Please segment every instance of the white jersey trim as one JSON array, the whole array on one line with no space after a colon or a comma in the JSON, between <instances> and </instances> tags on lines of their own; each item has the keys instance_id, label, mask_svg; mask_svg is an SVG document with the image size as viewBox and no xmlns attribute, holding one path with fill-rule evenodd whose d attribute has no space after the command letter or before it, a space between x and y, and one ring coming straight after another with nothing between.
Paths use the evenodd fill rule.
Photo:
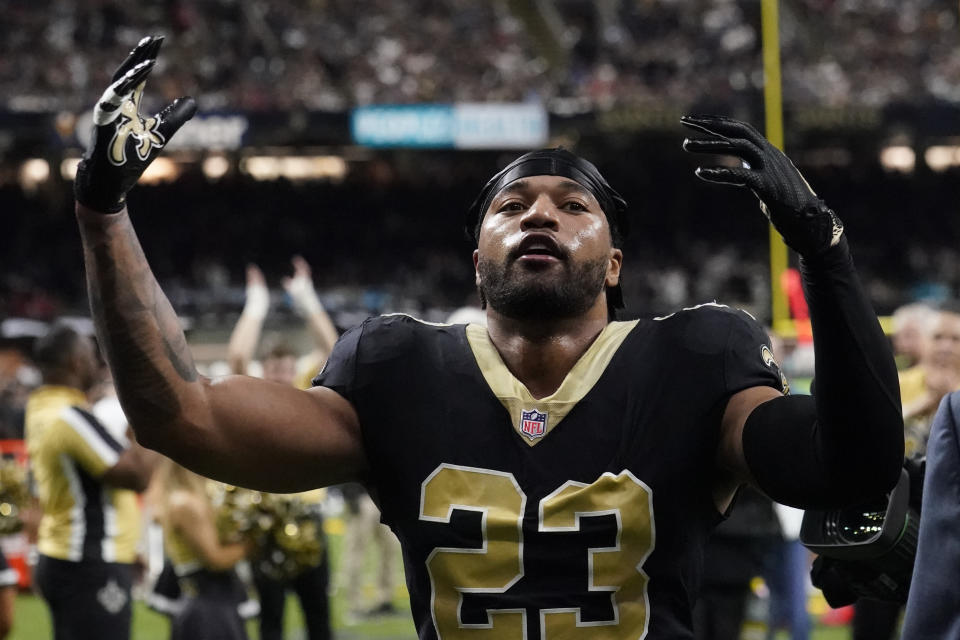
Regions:
<instances>
[{"instance_id":1,"label":"white jersey trim","mask_svg":"<svg viewBox=\"0 0 960 640\"><path fill-rule=\"evenodd\" d=\"M727 305L718 303L714 301L699 304L689 307L684 307L679 311L693 311L704 307L727 308L732 308ZM668 319L680 312L678 311L663 316L655 317L652 320L659 321Z\"/></svg>"},{"instance_id":2,"label":"white jersey trim","mask_svg":"<svg viewBox=\"0 0 960 640\"><path fill-rule=\"evenodd\" d=\"M113 502L114 490L107 487L103 486L100 493L104 523L104 537L102 541L101 549L102 559L106 562L116 562L116 546L115 542L118 534L117 515Z\"/></svg>"},{"instance_id":3,"label":"white jersey trim","mask_svg":"<svg viewBox=\"0 0 960 640\"><path fill-rule=\"evenodd\" d=\"M70 510L70 538L68 542L67 559L76 562L82 560L83 546L86 530L86 523L84 511L86 504L86 496L83 492L76 464L72 458L65 454L60 454L59 458L64 475L67 480L70 493L73 498L73 505Z\"/></svg>"},{"instance_id":4,"label":"white jersey trim","mask_svg":"<svg viewBox=\"0 0 960 640\"><path fill-rule=\"evenodd\" d=\"M119 455L96 431L89 423L86 417L73 407L67 407L61 412L60 417L76 431L101 459L108 468L113 467L119 459Z\"/></svg>"}]
</instances>

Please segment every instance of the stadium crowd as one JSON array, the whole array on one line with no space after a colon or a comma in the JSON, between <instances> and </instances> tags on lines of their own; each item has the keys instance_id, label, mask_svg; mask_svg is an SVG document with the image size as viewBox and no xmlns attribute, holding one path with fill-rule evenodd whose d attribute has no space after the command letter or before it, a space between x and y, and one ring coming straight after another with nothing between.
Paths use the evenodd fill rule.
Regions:
<instances>
[{"instance_id":1,"label":"stadium crowd","mask_svg":"<svg viewBox=\"0 0 960 640\"><path fill-rule=\"evenodd\" d=\"M201 175L185 174L174 186L143 187L132 195L152 265L180 313L211 326L230 324L242 308L245 264L256 261L275 280L287 269L290 253L303 254L313 266L320 294L340 327L351 326L371 313L404 311L437 321L472 298L474 289L469 250L461 232L462 215L471 198L472 161L452 162L446 154L416 153L419 178L396 175L376 188L362 169L343 183L258 182L238 173L211 184ZM639 157L610 168L613 184L623 185L636 231L629 237L624 279L628 317L658 316L712 298L747 309L768 321L769 297L766 229L753 215L756 201L747 193L720 211L709 190L691 181L688 189L667 191L656 187L675 179L685 167ZM951 242L957 222L942 203L956 200L955 172L910 177L883 173L879 168L850 177L803 167L844 214L858 238L857 260L869 277L866 283L878 312L886 314L911 300L952 298L960 288L960 253ZM64 313L86 313L79 251L71 225L69 184L52 184L32 195L11 184L0 188L0 209L37 213L11 217L9 231L0 242L0 317L51 318ZM186 201L196 208L197 215L170 214ZM440 179L441 169L459 166L462 176Z\"/></svg>"},{"instance_id":2,"label":"stadium crowd","mask_svg":"<svg viewBox=\"0 0 960 640\"><path fill-rule=\"evenodd\" d=\"M138 4L91 2L42 4L14 3L0 28L0 83L6 96L17 96L18 105L48 110L88 108L113 65L105 60L117 50L134 45L144 32L175 35L160 68L165 79L156 89L170 95L186 93L202 96L204 109L263 111L297 108L336 110L371 102L405 102L514 100L539 83L542 69L530 64L536 57L526 44L522 28L499 3L474 3L464 0L394 4L385 0L361 5L343 0L262 2L253 3L218 0L214 2L149 2ZM11 53L39 45L42 53L21 64Z\"/></svg>"},{"instance_id":3,"label":"stadium crowd","mask_svg":"<svg viewBox=\"0 0 960 640\"><path fill-rule=\"evenodd\" d=\"M635 102L693 104L707 96L722 104L730 104L762 90L763 74L761 55L760 3L722 0L618 2L618 10L607 18L584 9L587 2L567 0L556 3L568 11L575 36L570 89L575 96L587 98L593 107ZM781 50L783 93L788 104L828 106L882 106L892 102L955 101L960 99L956 89L960 65L955 12L948 6L926 0L893 1L791 0L781 3Z\"/></svg>"},{"instance_id":4,"label":"stadium crowd","mask_svg":"<svg viewBox=\"0 0 960 640\"><path fill-rule=\"evenodd\" d=\"M241 2L233 0L120 3L88 0L81 2L7 2L0 28L0 90L8 109L20 111L86 110L105 85L114 51L134 45L144 32L172 35L157 75L164 78L154 88L166 99L186 93L201 96L204 110L338 110L369 103L504 101L538 100L556 106L556 100L573 100L585 109L644 103L689 105L706 96L724 102L753 99L762 85L759 2L743 0L616 0L600 3L570 0L541 3L471 2L467 0L356 3L345 0L285 0L277 2ZM960 57L955 13L946 5L925 0L855 2L851 0L791 0L782 3L782 49L784 94L790 104L877 106L896 101L959 100ZM512 13L508 5L544 9L546 29L533 30L529 12ZM31 57L14 55L29 48Z\"/></svg>"}]
</instances>

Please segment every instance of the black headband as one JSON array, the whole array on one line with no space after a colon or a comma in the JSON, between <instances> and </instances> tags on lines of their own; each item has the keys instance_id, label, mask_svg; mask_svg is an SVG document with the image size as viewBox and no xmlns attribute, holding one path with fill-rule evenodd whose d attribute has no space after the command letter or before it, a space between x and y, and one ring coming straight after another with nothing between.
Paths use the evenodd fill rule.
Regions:
<instances>
[{"instance_id":1,"label":"black headband","mask_svg":"<svg viewBox=\"0 0 960 640\"><path fill-rule=\"evenodd\" d=\"M573 180L591 192L597 200L605 214L615 239L623 238L628 232L628 223L625 215L627 203L608 183L592 163L561 147L530 152L519 157L488 181L468 210L465 225L465 230L469 239L475 243L479 235L479 229L486 212L495 196L507 185L521 178L539 175L561 176Z\"/></svg>"},{"instance_id":2,"label":"black headband","mask_svg":"<svg viewBox=\"0 0 960 640\"><path fill-rule=\"evenodd\" d=\"M591 192L599 203L608 221L615 246L619 246L621 239L627 235L629 229L626 213L627 203L608 183L596 167L590 162L561 147L534 151L520 156L487 182L467 211L465 230L469 240L476 245L482 221L494 197L509 184L521 178L540 175L562 176L573 180ZM620 284L607 289L607 301L611 318L615 309L624 307L622 290Z\"/></svg>"}]
</instances>

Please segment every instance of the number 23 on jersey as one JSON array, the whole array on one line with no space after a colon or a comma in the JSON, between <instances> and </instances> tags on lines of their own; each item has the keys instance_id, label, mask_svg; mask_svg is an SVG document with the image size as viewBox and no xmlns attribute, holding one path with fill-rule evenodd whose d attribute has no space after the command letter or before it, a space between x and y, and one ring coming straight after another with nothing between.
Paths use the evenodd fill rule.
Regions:
<instances>
[{"instance_id":1,"label":"number 23 on jersey","mask_svg":"<svg viewBox=\"0 0 960 640\"><path fill-rule=\"evenodd\" d=\"M478 548L437 547L425 560L431 581L431 605L434 624L440 640L524 640L527 609L488 609L486 624L467 624L460 619L464 593L494 594L505 593L524 576L523 516L528 498L511 473L442 463L422 484L419 516L422 521L449 523L454 509L481 513L482 545ZM584 586L588 592L608 592L614 614L611 620L583 621L580 608L539 609L541 636L544 640L636 640L645 637L649 623L647 586L648 578L641 567L654 548L655 535L651 489L626 469L617 475L607 472L591 484L568 481L538 502L538 527L540 532L578 532L583 518L613 516L617 526L615 546L588 548Z\"/></svg>"}]
</instances>

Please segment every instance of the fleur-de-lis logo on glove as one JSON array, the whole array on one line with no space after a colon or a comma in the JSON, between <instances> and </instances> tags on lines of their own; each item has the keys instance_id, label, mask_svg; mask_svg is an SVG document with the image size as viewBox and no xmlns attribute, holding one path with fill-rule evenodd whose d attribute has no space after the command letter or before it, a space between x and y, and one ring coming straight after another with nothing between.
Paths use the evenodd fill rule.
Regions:
<instances>
[{"instance_id":1,"label":"fleur-de-lis logo on glove","mask_svg":"<svg viewBox=\"0 0 960 640\"><path fill-rule=\"evenodd\" d=\"M75 194L78 202L96 211L111 213L119 211L125 206L126 194L174 134L196 111L196 102L190 97L179 98L155 115L144 118L139 111L147 77L155 65L158 52L163 41L163 37L146 37L141 40L114 74L112 83L102 95L93 112L94 132L91 145L78 167L75 183Z\"/></svg>"},{"instance_id":2,"label":"fleur-de-lis logo on glove","mask_svg":"<svg viewBox=\"0 0 960 640\"><path fill-rule=\"evenodd\" d=\"M165 138L157 131L161 120L157 117L151 117L144 120L140 118L139 107L145 83L141 83L135 90L131 99L123 101L120 108L120 120L110 145L109 160L115 165L123 165L126 161L126 150L128 139L132 136L136 141L135 149L138 158L143 161L147 160L152 147L159 149L165 145Z\"/></svg>"}]
</instances>

